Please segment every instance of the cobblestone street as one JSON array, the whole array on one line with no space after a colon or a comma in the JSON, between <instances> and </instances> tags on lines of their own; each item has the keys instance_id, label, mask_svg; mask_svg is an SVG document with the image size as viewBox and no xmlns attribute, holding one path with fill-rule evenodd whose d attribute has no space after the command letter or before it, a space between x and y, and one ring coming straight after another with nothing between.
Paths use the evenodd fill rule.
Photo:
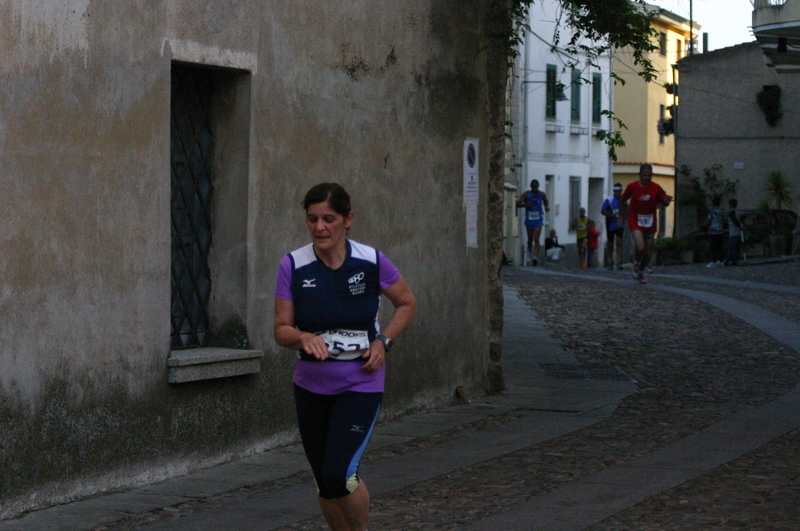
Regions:
<instances>
[{"instance_id":1,"label":"cobblestone street","mask_svg":"<svg viewBox=\"0 0 800 531\"><path fill-rule=\"evenodd\" d=\"M737 410L762 404L789 392L800 380L800 354L721 310L687 298L632 285L626 287L557 276L530 276L516 270L503 278L517 289L567 347L574 350L581 362L613 364L638 380L641 392L625 400L612 419L572 435L590 446L603 446L602 437L626 448L623 461L647 445L658 445L719 420ZM797 430L705 476L654 497L591 528L587 531L730 529L797 529L800 513L797 502L800 486L800 434ZM696 266L657 268L658 275L702 275L716 278L793 286L800 285L800 266L795 262L786 264L707 269ZM800 323L800 295L659 277L650 282L715 292L755 304ZM567 451L582 453L576 445Z\"/></svg>"},{"instance_id":2,"label":"cobblestone street","mask_svg":"<svg viewBox=\"0 0 800 531\"><path fill-rule=\"evenodd\" d=\"M549 442L498 458L373 500L372 528L384 530L425 529L461 529L472 521L527 500L579 477L624 462L718 422L740 409L762 405L792 390L800 381L800 354L729 314L696 300L648 289L631 281L629 286L588 281L584 278L534 274L524 269L506 270L503 283L514 287L568 350L572 350L583 364L614 365L637 380L641 392L624 400L612 418ZM705 476L654 497L614 517L590 527L586 531L740 529L797 529L800 521L800 431L795 431ZM728 286L658 276L650 282L719 293L758 305L800 323L800 295ZM709 269L694 266L659 268L659 275L700 275L717 278L794 286L800 285L800 263ZM325 530L321 519L282 528L297 530ZM605 274L610 278L630 279L627 271Z\"/></svg>"},{"instance_id":3,"label":"cobblestone street","mask_svg":"<svg viewBox=\"0 0 800 531\"><path fill-rule=\"evenodd\" d=\"M614 368L635 381L635 392L622 393L608 413L535 441L523 437L557 419L577 420L582 416L568 404L547 407L536 401L539 383L534 383L530 402L513 402L513 389L499 397L474 397L471 406L455 405L385 425L383 443L375 442L365 457L366 484L376 486L369 529L387 531L419 529L470 530L507 529L556 529L536 522L547 513L564 512L566 522L556 528L592 531L677 530L796 530L800 521L800 416L790 429L763 436L751 449L697 469L695 473L613 510L614 495L609 493L603 517L584 516L592 504L580 495L579 484L591 484L592 478L632 469L660 451L670 452L692 437L748 412L781 411L774 401L796 392L800 377L799 341L779 342L780 334L764 332L773 325L785 327L786 334L797 334L800 321L800 261L756 266L708 269L700 266L659 267L646 286L632 280L628 271L571 270L550 264L540 268L505 268L502 282L519 302L506 312L532 311L543 331L584 368ZM210 495L191 495L151 510L126 510L127 515L94 525L51 528L95 531L221 529L327 530L313 506L310 477L296 447L269 457L272 463L298 459L299 471L248 482ZM542 333L533 338L509 334L518 352L531 364L545 347ZM518 366L511 357L503 362L507 377L519 386ZM20 521L18 526L0 524L0 530L51 529ZM570 502L558 506L545 500L558 492ZM507 447L507 433L522 435L524 442ZM254 470L254 464L233 464L233 474ZM511 525L499 526L494 519L514 514ZM769 317L760 325L749 324L755 314ZM685 452L675 458L690 468ZM653 481L659 481L660 467L651 471Z\"/></svg>"}]
</instances>

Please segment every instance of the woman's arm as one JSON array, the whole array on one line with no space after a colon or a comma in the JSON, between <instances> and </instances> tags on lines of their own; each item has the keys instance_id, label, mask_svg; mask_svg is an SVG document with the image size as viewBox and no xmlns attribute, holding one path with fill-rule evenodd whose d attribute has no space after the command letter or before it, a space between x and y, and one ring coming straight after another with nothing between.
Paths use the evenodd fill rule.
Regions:
<instances>
[{"instance_id":1,"label":"woman's arm","mask_svg":"<svg viewBox=\"0 0 800 531\"><path fill-rule=\"evenodd\" d=\"M328 358L328 349L323 339L319 336L307 332L303 332L297 329L294 324L294 305L293 301L283 299L275 297L275 304L274 335L277 344L293 350L303 350L317 359L324 360Z\"/></svg>"},{"instance_id":2,"label":"woman's arm","mask_svg":"<svg viewBox=\"0 0 800 531\"><path fill-rule=\"evenodd\" d=\"M395 309L388 323L381 333L395 340L408 325L415 314L417 305L416 298L403 277L382 292L392 304ZM361 368L368 371L376 371L382 367L385 361L385 354L383 342L377 339L372 341L369 348L363 357L367 361Z\"/></svg>"}]
</instances>

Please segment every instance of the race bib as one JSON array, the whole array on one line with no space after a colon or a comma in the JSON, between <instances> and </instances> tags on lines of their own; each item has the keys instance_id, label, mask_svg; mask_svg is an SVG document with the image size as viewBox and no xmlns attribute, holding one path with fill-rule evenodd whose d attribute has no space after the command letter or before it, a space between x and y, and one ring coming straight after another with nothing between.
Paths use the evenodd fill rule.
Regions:
<instances>
[{"instance_id":1,"label":"race bib","mask_svg":"<svg viewBox=\"0 0 800 531\"><path fill-rule=\"evenodd\" d=\"M643 228L649 228L653 226L654 220L654 215L638 215L638 225Z\"/></svg>"},{"instance_id":2,"label":"race bib","mask_svg":"<svg viewBox=\"0 0 800 531\"><path fill-rule=\"evenodd\" d=\"M618 217L619 215L619 209L617 208L612 210L612 213L614 217Z\"/></svg>"},{"instance_id":3,"label":"race bib","mask_svg":"<svg viewBox=\"0 0 800 531\"><path fill-rule=\"evenodd\" d=\"M541 216L541 212L537 211L529 211L528 214L527 219L530 221L537 221L539 220Z\"/></svg>"},{"instance_id":4,"label":"race bib","mask_svg":"<svg viewBox=\"0 0 800 531\"><path fill-rule=\"evenodd\" d=\"M361 357L369 346L368 332L364 331L340 329L323 331L317 334L323 338L328 349L330 357L337 360L353 360Z\"/></svg>"}]
</instances>

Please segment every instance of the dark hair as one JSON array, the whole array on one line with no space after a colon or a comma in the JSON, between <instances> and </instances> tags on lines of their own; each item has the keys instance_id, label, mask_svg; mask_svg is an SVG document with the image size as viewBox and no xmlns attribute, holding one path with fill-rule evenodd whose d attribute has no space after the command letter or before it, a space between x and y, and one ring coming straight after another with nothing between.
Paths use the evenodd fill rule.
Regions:
<instances>
[{"instance_id":1,"label":"dark hair","mask_svg":"<svg viewBox=\"0 0 800 531\"><path fill-rule=\"evenodd\" d=\"M639 173L640 173L646 169L649 169L651 172L652 174L653 169L651 164L645 163L640 166Z\"/></svg>"},{"instance_id":2,"label":"dark hair","mask_svg":"<svg viewBox=\"0 0 800 531\"><path fill-rule=\"evenodd\" d=\"M311 188L307 193L302 203L303 208L307 211L310 206L319 203L327 202L334 211L346 217L351 213L351 207L350 196L344 188L337 183L320 183Z\"/></svg>"},{"instance_id":3,"label":"dark hair","mask_svg":"<svg viewBox=\"0 0 800 531\"><path fill-rule=\"evenodd\" d=\"M736 208L738 205L738 200L736 199L730 199L729 202L729 207L732 208Z\"/></svg>"},{"instance_id":4,"label":"dark hair","mask_svg":"<svg viewBox=\"0 0 800 531\"><path fill-rule=\"evenodd\" d=\"M721 202L721 198L718 196L714 196L713 198L712 196L711 202L713 206L717 207L719 206Z\"/></svg>"},{"instance_id":5,"label":"dark hair","mask_svg":"<svg viewBox=\"0 0 800 531\"><path fill-rule=\"evenodd\" d=\"M540 184L538 180L537 179L533 179L530 183L530 185L532 188L535 183L538 186Z\"/></svg>"}]
</instances>

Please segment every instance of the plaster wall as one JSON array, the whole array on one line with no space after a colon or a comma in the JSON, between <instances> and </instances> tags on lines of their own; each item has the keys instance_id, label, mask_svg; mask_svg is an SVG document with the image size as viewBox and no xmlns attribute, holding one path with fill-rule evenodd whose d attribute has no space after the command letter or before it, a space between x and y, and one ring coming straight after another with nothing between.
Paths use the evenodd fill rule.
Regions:
<instances>
[{"instance_id":1,"label":"plaster wall","mask_svg":"<svg viewBox=\"0 0 800 531\"><path fill-rule=\"evenodd\" d=\"M462 146L467 136L480 140L480 176L487 176L489 142L481 55L485 2L414 0L402 3L235 0L231 2L146 0L138 3L26 0L0 6L0 52L0 178L4 191L0 203L5 219L0 237L0 412L4 427L0 435L0 517L116 487L147 483L284 443L296 437L290 392L293 354L276 346L272 338L273 290L280 256L308 242L300 201L310 185L335 179L351 192L356 217L350 237L383 250L401 270L420 301L418 315L391 355L384 416L448 401L456 385L474 388L483 382L488 352L484 186L479 211L479 249L467 248L462 203ZM235 122L219 144L217 166L238 179L216 183L228 206L216 212L212 270L228 272L213 292L215 313L239 315L247 326L252 346L264 352L260 374L174 385L167 382L166 360L170 351L170 74L173 61L222 68L233 79L216 115Z\"/></svg>"},{"instance_id":2,"label":"plaster wall","mask_svg":"<svg viewBox=\"0 0 800 531\"><path fill-rule=\"evenodd\" d=\"M657 123L661 116L660 109L661 104L666 109L677 100L667 93L664 84L674 82L672 69L665 57L660 56L657 52L650 55L658 77L652 82L646 82L632 70L633 60L629 50L619 50L615 57L615 72L626 82L617 84L614 91L615 99L615 114L626 126L621 132L626 144L617 150L619 163L644 163L673 165L674 161L674 136L670 135L665 136L663 145L657 130ZM668 32L668 43L675 41L675 34ZM666 111L665 118L671 118L670 114Z\"/></svg>"},{"instance_id":3,"label":"plaster wall","mask_svg":"<svg viewBox=\"0 0 800 531\"><path fill-rule=\"evenodd\" d=\"M781 171L793 184L795 190L800 189L800 156L797 148L800 141L793 117L800 107L800 80L791 75L780 75L765 65L763 54L758 43L752 42L684 59L680 64L681 91L676 166L688 165L695 176L702 177L702 170L717 165L722 166L716 173L720 178L738 181L737 196L741 209L757 208L760 202L769 198L764 190L764 181L773 171ZM756 99L756 94L768 85L780 86L783 116L775 127L768 125ZM690 232L697 227L693 206L681 201L681 189L691 184L679 176L678 189L678 215L677 226L679 234Z\"/></svg>"}]
</instances>

